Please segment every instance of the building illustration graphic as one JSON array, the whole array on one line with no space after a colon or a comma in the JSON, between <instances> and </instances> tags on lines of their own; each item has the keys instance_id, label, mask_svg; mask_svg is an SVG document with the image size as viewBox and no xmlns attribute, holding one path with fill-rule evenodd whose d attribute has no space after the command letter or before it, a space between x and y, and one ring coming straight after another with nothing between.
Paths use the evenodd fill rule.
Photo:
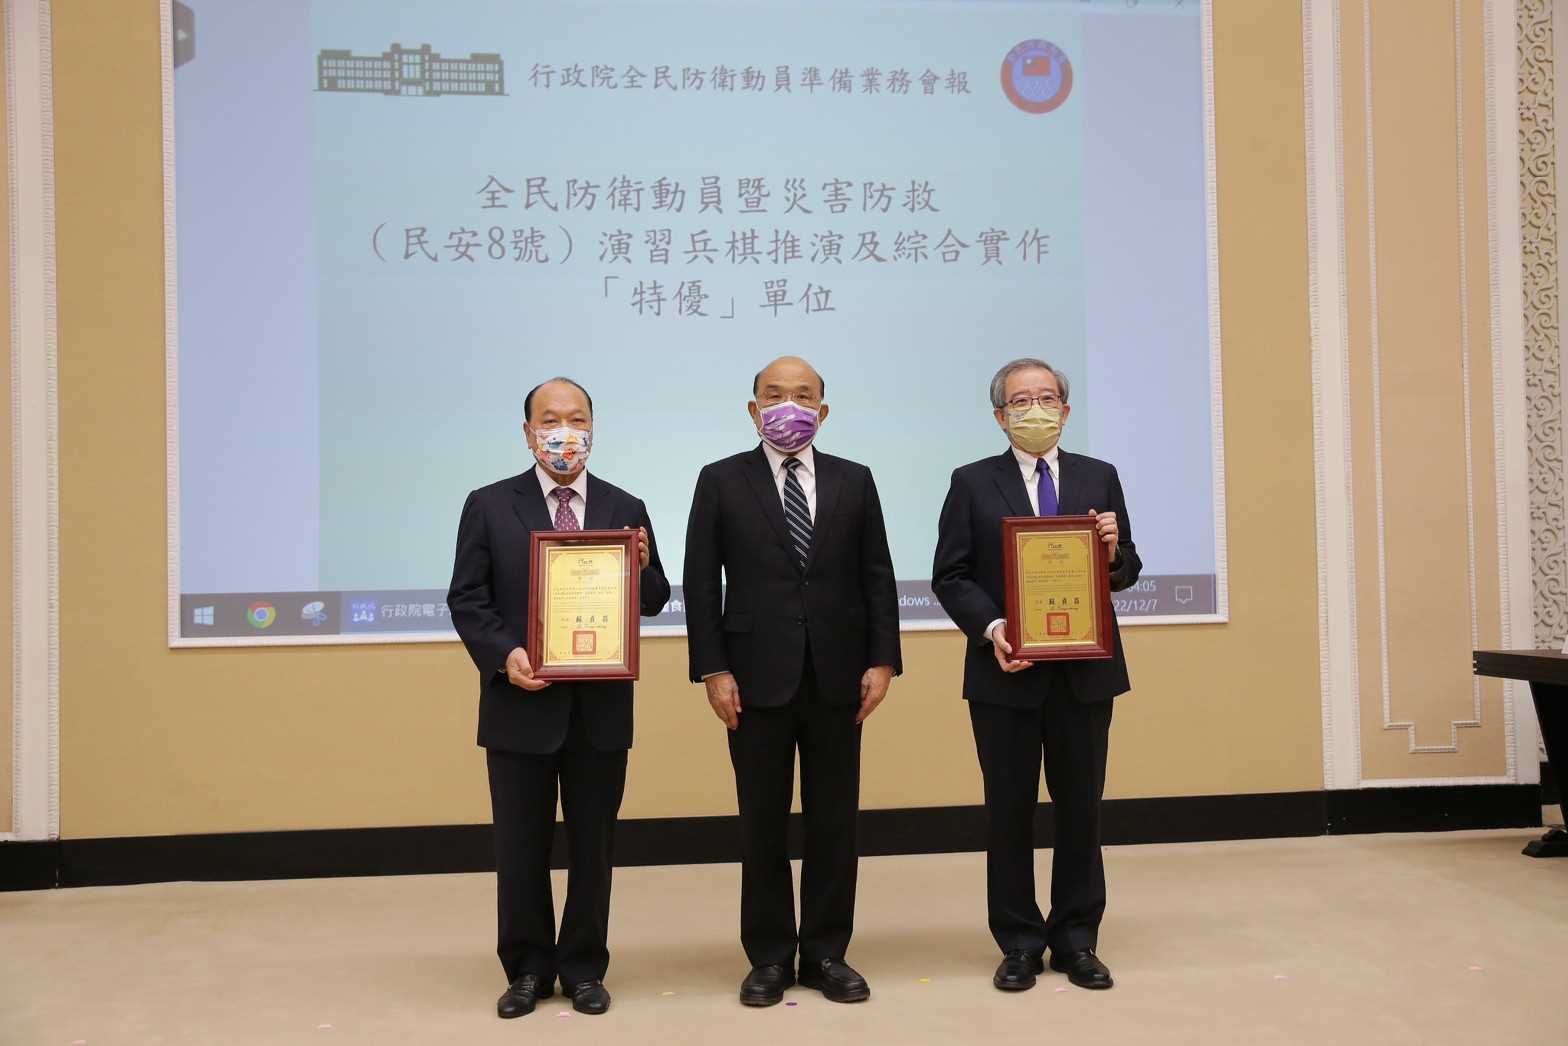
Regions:
<instances>
[{"instance_id":1,"label":"building illustration graphic","mask_svg":"<svg viewBox=\"0 0 1568 1046\"><path fill-rule=\"evenodd\" d=\"M499 53L472 53L466 58L447 58L434 51L429 43L410 49L394 42L390 49L378 55L357 55L346 49L323 49L318 54L317 89L322 91L434 97L445 95L501 95L505 94L503 61Z\"/></svg>"}]
</instances>

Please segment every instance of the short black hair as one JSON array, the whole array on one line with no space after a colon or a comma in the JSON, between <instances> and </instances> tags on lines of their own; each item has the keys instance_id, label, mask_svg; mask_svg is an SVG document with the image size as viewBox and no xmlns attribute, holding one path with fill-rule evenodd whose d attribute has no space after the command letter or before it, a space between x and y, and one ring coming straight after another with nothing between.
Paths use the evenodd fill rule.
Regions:
<instances>
[{"instance_id":1,"label":"short black hair","mask_svg":"<svg viewBox=\"0 0 1568 1046\"><path fill-rule=\"evenodd\" d=\"M819 383L819 395L825 399L825 379L816 368L808 363L814 374L818 377ZM754 375L753 386L753 395L754 397L759 393L760 379L766 368L760 370Z\"/></svg>"},{"instance_id":2,"label":"short black hair","mask_svg":"<svg viewBox=\"0 0 1568 1046\"><path fill-rule=\"evenodd\" d=\"M532 401L536 393L546 384L563 383L573 386L582 392L587 401L590 417L593 412L593 401L590 393L581 385L573 379L563 376L558 376L544 380L527 393L524 404L525 414L525 421L531 422L532 418L531 409Z\"/></svg>"}]
</instances>

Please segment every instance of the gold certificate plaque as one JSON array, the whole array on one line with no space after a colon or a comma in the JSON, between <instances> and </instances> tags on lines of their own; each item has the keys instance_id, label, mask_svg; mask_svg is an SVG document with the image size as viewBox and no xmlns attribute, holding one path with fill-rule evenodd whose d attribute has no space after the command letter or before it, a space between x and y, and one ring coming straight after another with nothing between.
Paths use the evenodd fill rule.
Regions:
<instances>
[{"instance_id":1,"label":"gold certificate plaque","mask_svg":"<svg viewBox=\"0 0 1568 1046\"><path fill-rule=\"evenodd\" d=\"M1108 551L1098 535L1094 516L1007 517L1003 521L1005 592L1005 636L1017 660L1102 659L1114 656L1112 607L1110 601Z\"/></svg>"},{"instance_id":2,"label":"gold certificate plaque","mask_svg":"<svg viewBox=\"0 0 1568 1046\"><path fill-rule=\"evenodd\" d=\"M639 638L638 623L640 567L636 531L615 531L563 531L533 532L531 539L531 580L528 652L536 678L587 680L637 679Z\"/></svg>"}]
</instances>

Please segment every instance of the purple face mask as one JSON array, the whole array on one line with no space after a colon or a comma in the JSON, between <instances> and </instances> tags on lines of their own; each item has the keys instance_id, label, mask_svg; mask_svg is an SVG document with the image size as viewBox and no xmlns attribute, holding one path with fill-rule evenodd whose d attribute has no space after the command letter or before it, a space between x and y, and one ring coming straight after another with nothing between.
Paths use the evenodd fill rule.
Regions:
<instances>
[{"instance_id":1,"label":"purple face mask","mask_svg":"<svg viewBox=\"0 0 1568 1046\"><path fill-rule=\"evenodd\" d=\"M786 401L759 409L762 422L760 433L763 440L781 453L792 454L804 448L811 443L817 433L819 422L819 411Z\"/></svg>"}]
</instances>

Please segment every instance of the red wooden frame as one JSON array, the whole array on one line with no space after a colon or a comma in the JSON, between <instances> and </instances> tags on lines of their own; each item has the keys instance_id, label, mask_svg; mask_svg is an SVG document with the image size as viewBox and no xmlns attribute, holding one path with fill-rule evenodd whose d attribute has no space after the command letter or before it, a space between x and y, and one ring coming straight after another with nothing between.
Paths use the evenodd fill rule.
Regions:
<instances>
[{"instance_id":1,"label":"red wooden frame","mask_svg":"<svg viewBox=\"0 0 1568 1046\"><path fill-rule=\"evenodd\" d=\"M1003 557L1005 578L1004 637L1013 650L1013 660L1034 661L1108 659L1114 657L1113 614L1109 583L1109 552L1096 527L1096 518L1091 515L1072 516L1007 517L1002 520ZM1026 651L1021 648L1021 622L1016 538L1021 532L1088 531L1091 536L1093 568L1098 578L1094 593L1097 605L1095 641Z\"/></svg>"},{"instance_id":2,"label":"red wooden frame","mask_svg":"<svg viewBox=\"0 0 1568 1046\"><path fill-rule=\"evenodd\" d=\"M613 680L637 680L639 673L640 622L640 577L641 571L637 530L598 530L594 531L532 531L530 548L530 581L527 650L535 678L546 680L602 681ZM623 617L626 631L622 638L625 655L619 664L545 667L543 663L543 619L548 608L541 565L546 547L560 545L620 545L625 547L629 575L624 586Z\"/></svg>"}]
</instances>

